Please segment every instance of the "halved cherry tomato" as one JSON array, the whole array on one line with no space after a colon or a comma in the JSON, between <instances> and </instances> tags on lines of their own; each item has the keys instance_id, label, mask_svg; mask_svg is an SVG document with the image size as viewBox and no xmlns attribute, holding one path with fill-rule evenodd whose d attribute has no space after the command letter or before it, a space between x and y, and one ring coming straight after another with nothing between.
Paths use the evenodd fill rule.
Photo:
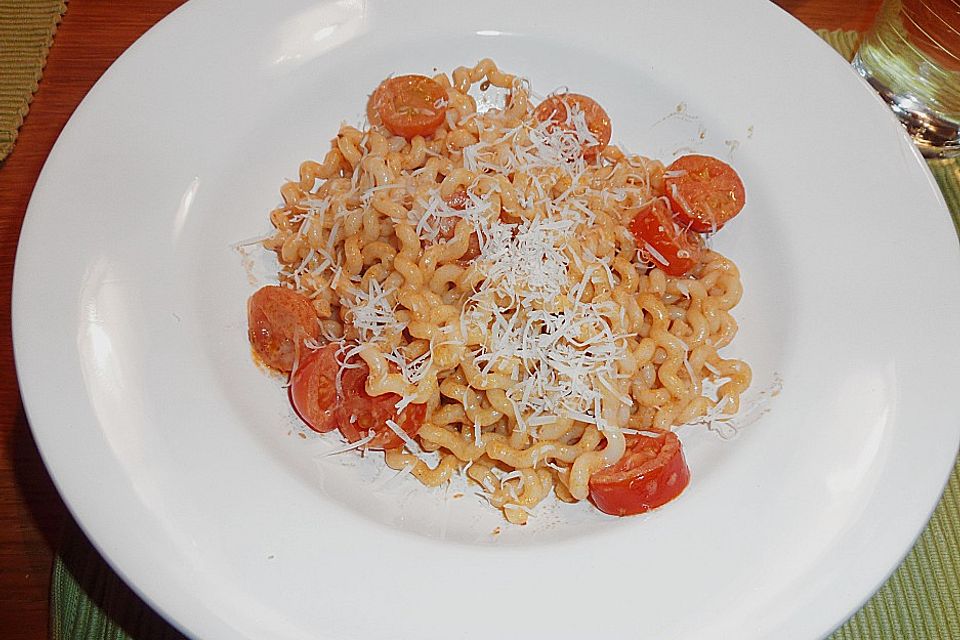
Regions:
<instances>
[{"instance_id":1,"label":"halved cherry tomato","mask_svg":"<svg viewBox=\"0 0 960 640\"><path fill-rule=\"evenodd\" d=\"M402 439L386 425L386 420L392 420L405 432L413 437L425 419L426 408L424 404L411 404L399 413L395 406L401 397L391 393L371 397L366 391L365 385L369 372L362 360L351 361L352 368L345 368L341 376L341 393L337 392L336 379L340 366L337 360L337 353L343 345L339 343L330 343L305 355L291 378L290 395L292 406L308 426L321 433L337 428L351 444L372 433L374 437L366 446L371 449L394 448L402 445Z\"/></svg>"},{"instance_id":2,"label":"halved cherry tomato","mask_svg":"<svg viewBox=\"0 0 960 640\"><path fill-rule=\"evenodd\" d=\"M697 234L678 228L673 220L671 210L664 199L658 198L642 207L628 226L637 240L638 247L648 255L666 273L673 276L681 276L690 271L700 260L702 252L702 238Z\"/></svg>"},{"instance_id":3,"label":"halved cherry tomato","mask_svg":"<svg viewBox=\"0 0 960 640\"><path fill-rule=\"evenodd\" d=\"M690 473L683 455L681 443L674 432L667 432L657 436L640 435L628 437L628 447L620 461L593 474L589 482L589 495L592 502L604 513L620 516L639 514L661 506L678 496L689 483Z\"/></svg>"},{"instance_id":4,"label":"halved cherry tomato","mask_svg":"<svg viewBox=\"0 0 960 640\"><path fill-rule=\"evenodd\" d=\"M323 433L331 431L337 427L335 412L337 404L336 379L340 366L335 357L341 345L337 343L330 343L318 349L310 351L299 360L297 368L292 374L289 390L291 404L298 415L311 429Z\"/></svg>"},{"instance_id":5,"label":"halved cherry tomato","mask_svg":"<svg viewBox=\"0 0 960 640\"><path fill-rule=\"evenodd\" d=\"M745 204L745 192L743 183L734 169L717 158L700 155L687 155L679 158L666 168L667 176L664 180L666 196L670 199L679 223L701 233L714 232L739 213Z\"/></svg>"},{"instance_id":6,"label":"halved cherry tomato","mask_svg":"<svg viewBox=\"0 0 960 640\"><path fill-rule=\"evenodd\" d=\"M595 157L605 149L610 142L612 130L610 118L601 106L593 99L583 95L569 93L550 96L538 105L534 113L536 118L543 123L548 121L565 130L572 131L576 128L569 120L568 108L575 107L583 113L587 129L599 140L597 144L585 145L583 152L585 158L589 160Z\"/></svg>"},{"instance_id":7,"label":"halved cherry tomato","mask_svg":"<svg viewBox=\"0 0 960 640\"><path fill-rule=\"evenodd\" d=\"M439 83L425 76L419 75L404 75L389 78L381 83L371 96L368 106L368 114L377 116L383 124L392 134L403 137L409 140L418 135L426 137L434 133L443 121L446 114L447 92Z\"/></svg>"},{"instance_id":8,"label":"halved cherry tomato","mask_svg":"<svg viewBox=\"0 0 960 640\"><path fill-rule=\"evenodd\" d=\"M272 285L263 287L254 293L248 301L248 336L255 353L266 366L285 372L292 371L298 350L302 348L303 340L308 338L315 339L319 336L319 326L315 312L309 300L305 296L285 287Z\"/></svg>"}]
</instances>

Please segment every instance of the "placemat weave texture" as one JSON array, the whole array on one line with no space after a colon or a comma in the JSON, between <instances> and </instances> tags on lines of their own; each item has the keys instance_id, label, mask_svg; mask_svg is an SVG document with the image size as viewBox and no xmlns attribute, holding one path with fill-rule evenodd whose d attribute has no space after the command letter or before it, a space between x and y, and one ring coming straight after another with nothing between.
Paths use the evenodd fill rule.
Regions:
<instances>
[{"instance_id":1,"label":"placemat weave texture","mask_svg":"<svg viewBox=\"0 0 960 640\"><path fill-rule=\"evenodd\" d=\"M943 640L960 639L960 467L959 463L954 470L943 498L926 529L899 569L867 604L831 636L829 640ZM71 526L65 535L54 565L51 587L51 635L54 640L179 640L184 638L148 608L109 568L78 529ZM955 223L960 233L960 160L930 162L930 166L943 191ZM859 40L856 31L819 32L828 42L849 59Z\"/></svg>"},{"instance_id":2,"label":"placemat weave texture","mask_svg":"<svg viewBox=\"0 0 960 640\"><path fill-rule=\"evenodd\" d=\"M66 8L65 0L0 0L0 163L12 151L19 129L27 113L33 96L36 91L56 29Z\"/></svg>"}]
</instances>

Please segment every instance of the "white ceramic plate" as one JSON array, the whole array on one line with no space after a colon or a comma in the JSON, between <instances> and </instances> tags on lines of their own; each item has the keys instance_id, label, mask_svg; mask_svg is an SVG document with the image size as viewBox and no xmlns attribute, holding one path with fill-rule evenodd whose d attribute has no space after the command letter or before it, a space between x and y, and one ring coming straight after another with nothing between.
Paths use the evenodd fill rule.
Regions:
<instances>
[{"instance_id":1,"label":"white ceramic plate","mask_svg":"<svg viewBox=\"0 0 960 640\"><path fill-rule=\"evenodd\" d=\"M958 447L960 408L953 400L960 367L959 247L935 183L884 107L824 43L770 3L685 1L421 3L289 0L267 3L191 2L154 28L118 60L78 108L46 163L25 221L15 272L14 335L21 386L31 425L56 484L85 530L119 573L170 620L197 638L486 638L490 637L817 638L841 623L878 587L906 553L934 507ZM717 246L740 264L747 292L737 314L742 330L731 350L755 366L754 401L782 381L782 390L729 440L695 427L682 429L694 480L681 499L645 517L614 520L585 507L545 507L527 528L509 527L471 495L458 499L405 482L387 483L377 456L314 458L336 439L302 438L278 384L253 366L245 338L245 300L255 285L232 243L265 232L280 184L307 158L320 158L341 120L358 122L368 93L387 74L451 69L489 55L545 92L564 85L597 98L612 115L616 139L635 151L666 159L689 148L730 159L747 183L749 206L719 237ZM268 272L254 260L253 276Z\"/></svg>"}]
</instances>

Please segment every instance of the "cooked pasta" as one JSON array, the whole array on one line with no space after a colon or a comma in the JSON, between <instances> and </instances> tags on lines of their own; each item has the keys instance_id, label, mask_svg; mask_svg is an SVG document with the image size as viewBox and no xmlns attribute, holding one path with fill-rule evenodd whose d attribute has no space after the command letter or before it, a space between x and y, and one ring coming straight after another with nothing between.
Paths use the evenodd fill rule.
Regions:
<instances>
[{"instance_id":1,"label":"cooked pasta","mask_svg":"<svg viewBox=\"0 0 960 640\"><path fill-rule=\"evenodd\" d=\"M430 78L444 91L414 115L438 116L427 134L386 124L380 90L372 96L366 128L342 125L323 159L301 163L298 179L282 185L282 203L269 214L274 231L262 245L277 255L279 284L308 302L306 326L294 332L291 352L269 365L301 375L307 355L328 349L337 364L329 375L313 373L305 397L319 407L297 410L318 432L338 428L360 447L383 448L387 466L408 471L426 486L438 486L462 474L512 523L525 524L534 507L553 492L563 502L591 499L591 478L625 460L639 438L663 435L679 425L735 413L752 376L748 364L718 353L734 338L738 325L730 313L742 295L737 265L696 239L690 252L681 245L673 260L691 259L689 271L671 276L670 258L631 227L639 211L678 195L664 164L607 144L609 129L597 132L589 103L570 101L564 114L535 104L528 82L485 61ZM376 425L333 411L359 385L366 401L379 401ZM251 336L255 349L278 321L267 311L259 321L251 301ZM501 96L502 105L478 109L477 93Z\"/></svg>"}]
</instances>

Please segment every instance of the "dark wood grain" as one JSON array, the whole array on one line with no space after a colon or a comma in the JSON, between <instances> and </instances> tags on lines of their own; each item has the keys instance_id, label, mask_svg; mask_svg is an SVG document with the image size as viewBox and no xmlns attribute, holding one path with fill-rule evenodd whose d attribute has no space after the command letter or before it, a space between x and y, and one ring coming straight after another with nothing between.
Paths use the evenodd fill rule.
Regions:
<instances>
[{"instance_id":1,"label":"dark wood grain","mask_svg":"<svg viewBox=\"0 0 960 640\"><path fill-rule=\"evenodd\" d=\"M863 31L867 30L871 25L882 0L774 0L776 4L813 29L825 28L830 30L837 29Z\"/></svg>"},{"instance_id":2,"label":"dark wood grain","mask_svg":"<svg viewBox=\"0 0 960 640\"><path fill-rule=\"evenodd\" d=\"M20 134L14 151L0 167L0 357L0 635L6 640L34 640L48 637L48 594L51 564L57 541L69 517L41 461L24 416L15 374L10 323L11 280L18 236L29 198L44 161L66 121L87 92L111 63L145 31L181 4L183 0L139 0L131 3L112 0L72 0L51 50L41 85ZM880 0L780 0L776 3L812 28L866 29Z\"/></svg>"}]
</instances>

